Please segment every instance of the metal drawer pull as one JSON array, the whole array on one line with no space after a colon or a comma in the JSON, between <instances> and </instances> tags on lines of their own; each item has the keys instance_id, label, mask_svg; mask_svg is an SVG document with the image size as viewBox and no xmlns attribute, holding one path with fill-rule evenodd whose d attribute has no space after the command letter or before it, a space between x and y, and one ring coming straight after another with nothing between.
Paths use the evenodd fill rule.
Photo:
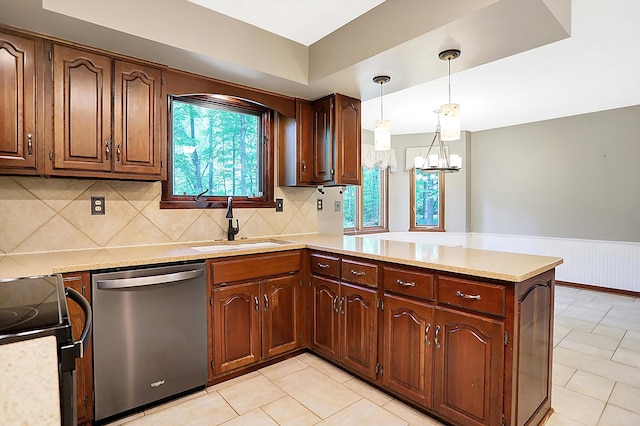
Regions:
<instances>
[{"instance_id":1,"label":"metal drawer pull","mask_svg":"<svg viewBox=\"0 0 640 426\"><path fill-rule=\"evenodd\" d=\"M440 349L440 344L438 340L439 330L440 332L440 326L436 326L435 333L435 347L436 349Z\"/></svg>"},{"instance_id":2,"label":"metal drawer pull","mask_svg":"<svg viewBox=\"0 0 640 426\"><path fill-rule=\"evenodd\" d=\"M105 157L106 161L110 161L110 142L111 141L107 140L104 142L105 148Z\"/></svg>"},{"instance_id":3,"label":"metal drawer pull","mask_svg":"<svg viewBox=\"0 0 640 426\"><path fill-rule=\"evenodd\" d=\"M482 296L478 295L468 295L463 293L459 290L457 290L456 295L459 297L472 300L480 300Z\"/></svg>"},{"instance_id":4,"label":"metal drawer pull","mask_svg":"<svg viewBox=\"0 0 640 426\"><path fill-rule=\"evenodd\" d=\"M352 269L350 271L352 275L359 276L365 276L365 272L363 271L356 271Z\"/></svg>"},{"instance_id":5,"label":"metal drawer pull","mask_svg":"<svg viewBox=\"0 0 640 426\"><path fill-rule=\"evenodd\" d=\"M343 297L340 298L339 308L339 312L341 315L345 315L344 314L343 306L345 298Z\"/></svg>"},{"instance_id":6,"label":"metal drawer pull","mask_svg":"<svg viewBox=\"0 0 640 426\"><path fill-rule=\"evenodd\" d=\"M265 293L265 295L263 295L264 299L264 307L265 311L269 309L269 302L268 297Z\"/></svg>"},{"instance_id":7,"label":"metal drawer pull","mask_svg":"<svg viewBox=\"0 0 640 426\"><path fill-rule=\"evenodd\" d=\"M325 269L329 268L329 265L327 264L319 263L318 261L317 266L323 269Z\"/></svg>"},{"instance_id":8,"label":"metal drawer pull","mask_svg":"<svg viewBox=\"0 0 640 426\"><path fill-rule=\"evenodd\" d=\"M429 346L431 344L428 337L428 334L432 324L428 323L425 330L425 341L427 346Z\"/></svg>"},{"instance_id":9,"label":"metal drawer pull","mask_svg":"<svg viewBox=\"0 0 640 426\"><path fill-rule=\"evenodd\" d=\"M398 285L406 287L415 287L416 285L416 283L414 282L405 282L399 279L397 279L396 282Z\"/></svg>"},{"instance_id":10,"label":"metal drawer pull","mask_svg":"<svg viewBox=\"0 0 640 426\"><path fill-rule=\"evenodd\" d=\"M256 314L259 310L259 302L258 297L254 296L255 310Z\"/></svg>"},{"instance_id":11,"label":"metal drawer pull","mask_svg":"<svg viewBox=\"0 0 640 426\"><path fill-rule=\"evenodd\" d=\"M33 156L33 135L31 134L27 134L27 138L28 156Z\"/></svg>"},{"instance_id":12,"label":"metal drawer pull","mask_svg":"<svg viewBox=\"0 0 640 426\"><path fill-rule=\"evenodd\" d=\"M335 296L333 300L333 309L337 314L338 310L336 304L337 304L338 296Z\"/></svg>"}]
</instances>

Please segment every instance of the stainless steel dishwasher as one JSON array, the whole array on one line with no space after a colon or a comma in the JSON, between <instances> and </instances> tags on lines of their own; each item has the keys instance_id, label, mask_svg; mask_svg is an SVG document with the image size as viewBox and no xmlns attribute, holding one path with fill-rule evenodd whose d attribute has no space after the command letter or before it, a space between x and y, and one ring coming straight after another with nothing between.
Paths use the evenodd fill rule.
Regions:
<instances>
[{"instance_id":1,"label":"stainless steel dishwasher","mask_svg":"<svg viewBox=\"0 0 640 426\"><path fill-rule=\"evenodd\" d=\"M206 273L204 263L187 264L105 272L92 275L94 326L93 332L94 356L95 419L98 421L204 385L207 379Z\"/></svg>"}]
</instances>

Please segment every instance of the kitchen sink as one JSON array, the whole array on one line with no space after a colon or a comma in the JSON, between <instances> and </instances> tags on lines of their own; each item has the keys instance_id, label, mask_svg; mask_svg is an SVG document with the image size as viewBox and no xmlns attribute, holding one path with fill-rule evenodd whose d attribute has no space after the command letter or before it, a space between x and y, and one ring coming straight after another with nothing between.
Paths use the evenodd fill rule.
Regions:
<instances>
[{"instance_id":1,"label":"kitchen sink","mask_svg":"<svg viewBox=\"0 0 640 426\"><path fill-rule=\"evenodd\" d=\"M217 244L205 246L193 246L192 249L202 252L216 252L231 251L252 249L274 247L289 243L286 241L270 240L266 241L229 242L227 243L221 242Z\"/></svg>"}]
</instances>

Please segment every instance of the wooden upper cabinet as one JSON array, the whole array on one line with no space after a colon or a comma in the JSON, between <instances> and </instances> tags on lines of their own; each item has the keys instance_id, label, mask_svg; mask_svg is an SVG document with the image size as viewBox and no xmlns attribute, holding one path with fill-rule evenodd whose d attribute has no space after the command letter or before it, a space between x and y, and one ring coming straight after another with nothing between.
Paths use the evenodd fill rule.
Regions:
<instances>
[{"instance_id":1,"label":"wooden upper cabinet","mask_svg":"<svg viewBox=\"0 0 640 426\"><path fill-rule=\"evenodd\" d=\"M37 90L36 78L37 72L36 65L42 42L38 39L22 37L0 31L0 98L1 102L0 115L0 173L25 174L33 174L37 172L39 151L36 145L39 141L36 124Z\"/></svg>"},{"instance_id":2,"label":"wooden upper cabinet","mask_svg":"<svg viewBox=\"0 0 640 426\"><path fill-rule=\"evenodd\" d=\"M333 136L332 132L333 128L333 97L327 97L313 103L313 181L317 184L327 183L333 180L334 169L333 156Z\"/></svg>"},{"instance_id":3,"label":"wooden upper cabinet","mask_svg":"<svg viewBox=\"0 0 640 426\"><path fill-rule=\"evenodd\" d=\"M160 113L161 91L161 70L117 60L115 64L114 111L114 136L113 140L115 156L114 171L133 174L161 175L161 130Z\"/></svg>"},{"instance_id":4,"label":"wooden upper cabinet","mask_svg":"<svg viewBox=\"0 0 640 426\"><path fill-rule=\"evenodd\" d=\"M94 171L111 172L112 143L111 124L111 104L112 60L108 57L59 45L53 45L53 168L52 173L59 169L68 170Z\"/></svg>"},{"instance_id":5,"label":"wooden upper cabinet","mask_svg":"<svg viewBox=\"0 0 640 426\"><path fill-rule=\"evenodd\" d=\"M361 101L357 99L338 94L335 94L335 127L334 131L335 147L335 184L352 185L361 185L361 112L360 110Z\"/></svg>"},{"instance_id":6,"label":"wooden upper cabinet","mask_svg":"<svg viewBox=\"0 0 640 426\"><path fill-rule=\"evenodd\" d=\"M359 185L361 181L361 121L360 100L338 94L334 94L312 102L296 99L296 118L281 117L279 127L279 185L284 186L341 185Z\"/></svg>"},{"instance_id":7,"label":"wooden upper cabinet","mask_svg":"<svg viewBox=\"0 0 640 426\"><path fill-rule=\"evenodd\" d=\"M52 80L53 128L47 173L55 175L144 179L161 179L164 171L161 164L163 156L161 125L161 70L112 58L101 54L65 46L54 44L52 48L53 72Z\"/></svg>"}]
</instances>

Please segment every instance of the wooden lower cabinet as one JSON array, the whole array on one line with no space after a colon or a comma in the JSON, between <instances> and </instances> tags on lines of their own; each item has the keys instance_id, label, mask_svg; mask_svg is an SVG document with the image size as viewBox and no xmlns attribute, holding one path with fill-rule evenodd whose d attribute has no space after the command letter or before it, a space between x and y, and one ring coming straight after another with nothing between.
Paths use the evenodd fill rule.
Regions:
<instances>
[{"instance_id":1,"label":"wooden lower cabinet","mask_svg":"<svg viewBox=\"0 0 640 426\"><path fill-rule=\"evenodd\" d=\"M432 408L433 335L434 321L434 308L426 304L391 294L385 294L384 301L384 349L382 382L384 386L427 408Z\"/></svg>"},{"instance_id":2,"label":"wooden lower cabinet","mask_svg":"<svg viewBox=\"0 0 640 426\"><path fill-rule=\"evenodd\" d=\"M376 376L378 321L378 311L376 307L377 290L344 283L342 283L340 301L338 305L341 318L341 334L340 338L341 346L341 362L347 367L365 377L375 380Z\"/></svg>"},{"instance_id":3,"label":"wooden lower cabinet","mask_svg":"<svg viewBox=\"0 0 640 426\"><path fill-rule=\"evenodd\" d=\"M313 312L312 348L321 354L343 364L346 367L357 373L374 380L376 379L378 319L378 312L376 306L377 290L339 282L326 278L313 275L311 279Z\"/></svg>"},{"instance_id":4,"label":"wooden lower cabinet","mask_svg":"<svg viewBox=\"0 0 640 426\"><path fill-rule=\"evenodd\" d=\"M296 319L298 300L299 274L296 274L253 282L219 287L213 290L214 375L222 374L298 348L300 343Z\"/></svg>"},{"instance_id":5,"label":"wooden lower cabinet","mask_svg":"<svg viewBox=\"0 0 640 426\"><path fill-rule=\"evenodd\" d=\"M311 278L312 302L312 328L311 347L319 353L327 357L338 361L340 357L339 334L339 328L338 303L340 295L340 283L336 281L314 275Z\"/></svg>"},{"instance_id":6,"label":"wooden lower cabinet","mask_svg":"<svg viewBox=\"0 0 640 426\"><path fill-rule=\"evenodd\" d=\"M297 320L300 282L299 274L295 274L261 281L261 294L263 305L261 326L262 334L262 358L266 359L296 349L300 346L300 336L299 325Z\"/></svg>"},{"instance_id":7,"label":"wooden lower cabinet","mask_svg":"<svg viewBox=\"0 0 640 426\"><path fill-rule=\"evenodd\" d=\"M434 410L459 424L472 425L500 425L502 421L503 406L504 322L443 308L437 308L435 316L435 328L433 336L434 362Z\"/></svg>"},{"instance_id":8,"label":"wooden lower cabinet","mask_svg":"<svg viewBox=\"0 0 640 426\"><path fill-rule=\"evenodd\" d=\"M93 380L92 357L92 343L90 338L84 349L83 357L76 359L76 390L77 412L77 425L91 424L93 417ZM72 288L80 293L91 303L91 284L89 272L66 274L63 277L64 286ZM85 325L85 316L82 307L70 299L67 299L72 328L72 333L74 340L79 340Z\"/></svg>"},{"instance_id":9,"label":"wooden lower cabinet","mask_svg":"<svg viewBox=\"0 0 640 426\"><path fill-rule=\"evenodd\" d=\"M260 358L260 290L258 281L224 287L220 287L213 290L213 315L215 319L213 323L214 345L214 374L220 374L257 362Z\"/></svg>"}]
</instances>

